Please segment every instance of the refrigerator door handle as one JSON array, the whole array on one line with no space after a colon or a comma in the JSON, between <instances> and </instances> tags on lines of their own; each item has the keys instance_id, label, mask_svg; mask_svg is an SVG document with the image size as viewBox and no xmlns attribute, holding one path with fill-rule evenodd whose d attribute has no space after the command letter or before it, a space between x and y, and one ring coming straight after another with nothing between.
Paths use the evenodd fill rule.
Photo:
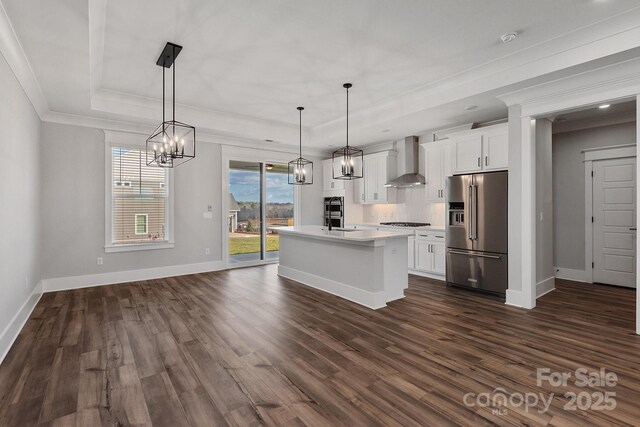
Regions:
<instances>
[{"instance_id":1,"label":"refrigerator door handle","mask_svg":"<svg viewBox=\"0 0 640 427\"><path fill-rule=\"evenodd\" d=\"M474 184L473 187L473 204L474 202L473 208L474 212L473 219L474 224L473 227L473 236L474 240L478 240L478 226L477 222L478 218L477 219L478 213L478 186Z\"/></svg>"},{"instance_id":2,"label":"refrigerator door handle","mask_svg":"<svg viewBox=\"0 0 640 427\"><path fill-rule=\"evenodd\" d=\"M470 218L469 225L469 234L468 236L469 240L473 240L473 220L474 216L473 205L473 185L469 185L468 190L468 196L469 214Z\"/></svg>"},{"instance_id":3,"label":"refrigerator door handle","mask_svg":"<svg viewBox=\"0 0 640 427\"><path fill-rule=\"evenodd\" d=\"M448 252L452 254L463 255L472 257L476 257L494 259L501 259L502 257L498 255L491 255L475 253L464 252L460 251L450 250Z\"/></svg>"}]
</instances>

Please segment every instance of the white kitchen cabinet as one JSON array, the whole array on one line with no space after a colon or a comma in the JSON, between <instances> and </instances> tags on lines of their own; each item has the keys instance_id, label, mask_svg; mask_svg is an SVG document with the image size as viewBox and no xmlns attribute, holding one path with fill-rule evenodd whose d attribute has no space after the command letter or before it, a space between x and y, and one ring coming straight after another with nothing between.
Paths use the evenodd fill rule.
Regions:
<instances>
[{"instance_id":1,"label":"white kitchen cabinet","mask_svg":"<svg viewBox=\"0 0 640 427\"><path fill-rule=\"evenodd\" d=\"M508 131L505 130L504 132L490 133L483 136L483 147L484 151L483 168L484 171L497 170L503 170L508 168Z\"/></svg>"},{"instance_id":2,"label":"white kitchen cabinet","mask_svg":"<svg viewBox=\"0 0 640 427\"><path fill-rule=\"evenodd\" d=\"M355 179L357 180L352 180L353 196L353 202L356 204L361 204L365 203L364 179Z\"/></svg>"},{"instance_id":3,"label":"white kitchen cabinet","mask_svg":"<svg viewBox=\"0 0 640 427\"><path fill-rule=\"evenodd\" d=\"M427 200L433 202L443 202L445 199L445 187L446 177L451 175L451 150L450 141L445 140L421 144L425 154L425 167Z\"/></svg>"},{"instance_id":4,"label":"white kitchen cabinet","mask_svg":"<svg viewBox=\"0 0 640 427\"><path fill-rule=\"evenodd\" d=\"M397 199L397 190L394 188L388 188L384 185L396 175L396 157L395 152L381 152L363 156L363 179L353 180L354 203L363 204L374 204L395 203Z\"/></svg>"},{"instance_id":5,"label":"white kitchen cabinet","mask_svg":"<svg viewBox=\"0 0 640 427\"><path fill-rule=\"evenodd\" d=\"M438 276L445 276L445 251L444 232L439 231L435 233L431 231L427 232L419 231L415 238L415 264L413 270Z\"/></svg>"},{"instance_id":6,"label":"white kitchen cabinet","mask_svg":"<svg viewBox=\"0 0 640 427\"><path fill-rule=\"evenodd\" d=\"M416 253L415 262L415 269L419 271L430 272L433 270L433 255L431 252L431 242L427 240L419 238L415 238L415 249Z\"/></svg>"},{"instance_id":7,"label":"white kitchen cabinet","mask_svg":"<svg viewBox=\"0 0 640 427\"><path fill-rule=\"evenodd\" d=\"M432 245L432 251L434 260L433 265L433 273L445 276L445 260L446 256L445 243L443 242L433 242Z\"/></svg>"},{"instance_id":8,"label":"white kitchen cabinet","mask_svg":"<svg viewBox=\"0 0 640 427\"><path fill-rule=\"evenodd\" d=\"M503 170L508 169L508 129L507 124L500 124L449 135L451 142L451 161L453 174L473 173L486 171Z\"/></svg>"},{"instance_id":9,"label":"white kitchen cabinet","mask_svg":"<svg viewBox=\"0 0 640 427\"><path fill-rule=\"evenodd\" d=\"M408 239L408 268L411 270L415 268L415 255L414 257L415 249L415 236L409 236Z\"/></svg>"},{"instance_id":10,"label":"white kitchen cabinet","mask_svg":"<svg viewBox=\"0 0 640 427\"><path fill-rule=\"evenodd\" d=\"M458 173L477 172L482 170L481 158L482 158L482 134L474 134L460 137L451 137L451 143L453 172Z\"/></svg>"},{"instance_id":11,"label":"white kitchen cabinet","mask_svg":"<svg viewBox=\"0 0 640 427\"><path fill-rule=\"evenodd\" d=\"M327 159L322 162L323 180L323 191L324 197L339 196L344 196L345 184L345 180L333 179L333 164L332 159Z\"/></svg>"}]
</instances>

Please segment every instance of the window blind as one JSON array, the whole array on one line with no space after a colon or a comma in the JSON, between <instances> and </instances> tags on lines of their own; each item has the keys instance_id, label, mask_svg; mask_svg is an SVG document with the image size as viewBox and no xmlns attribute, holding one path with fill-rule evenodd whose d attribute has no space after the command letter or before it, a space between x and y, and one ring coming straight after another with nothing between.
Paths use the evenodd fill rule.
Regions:
<instances>
[{"instance_id":1,"label":"window blind","mask_svg":"<svg viewBox=\"0 0 640 427\"><path fill-rule=\"evenodd\" d=\"M168 171L168 169L145 165L145 150L122 147L112 147L111 153L112 157L112 244L123 244L162 242L167 240ZM140 226L141 216L146 216L146 233L140 235Z\"/></svg>"}]
</instances>

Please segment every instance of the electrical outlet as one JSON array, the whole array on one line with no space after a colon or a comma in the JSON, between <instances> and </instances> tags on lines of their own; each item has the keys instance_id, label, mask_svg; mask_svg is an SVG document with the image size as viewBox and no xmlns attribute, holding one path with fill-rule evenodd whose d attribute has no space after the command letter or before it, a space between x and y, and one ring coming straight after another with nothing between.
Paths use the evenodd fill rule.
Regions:
<instances>
[{"instance_id":1,"label":"electrical outlet","mask_svg":"<svg viewBox=\"0 0 640 427\"><path fill-rule=\"evenodd\" d=\"M103 265L103 259L102 257L98 257L97 260L97 265Z\"/></svg>"},{"instance_id":2,"label":"electrical outlet","mask_svg":"<svg viewBox=\"0 0 640 427\"><path fill-rule=\"evenodd\" d=\"M205 248L205 255L210 255L210 248Z\"/></svg>"}]
</instances>

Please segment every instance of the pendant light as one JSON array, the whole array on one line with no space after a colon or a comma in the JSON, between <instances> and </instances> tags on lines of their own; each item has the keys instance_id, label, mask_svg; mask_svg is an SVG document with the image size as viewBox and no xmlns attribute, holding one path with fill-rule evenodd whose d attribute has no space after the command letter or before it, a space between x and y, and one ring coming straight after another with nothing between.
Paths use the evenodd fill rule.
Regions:
<instances>
[{"instance_id":1,"label":"pendant light","mask_svg":"<svg viewBox=\"0 0 640 427\"><path fill-rule=\"evenodd\" d=\"M347 109L346 128L346 146L333 152L332 157L332 161L333 179L351 180L363 178L363 151L354 147L349 146L348 132L349 130L349 90L353 85L350 83L346 83L342 86L346 89L346 96L347 100L346 105Z\"/></svg>"},{"instance_id":2,"label":"pendant light","mask_svg":"<svg viewBox=\"0 0 640 427\"><path fill-rule=\"evenodd\" d=\"M302 132L301 117L304 107L297 107L299 114L299 154L299 158L293 160L288 163L288 183L294 185L306 185L313 184L313 162L302 157L302 149L301 136Z\"/></svg>"},{"instance_id":3,"label":"pendant light","mask_svg":"<svg viewBox=\"0 0 640 427\"><path fill-rule=\"evenodd\" d=\"M162 91L163 113L162 122L146 140L146 164L170 168L177 166L195 157L195 127L175 120L175 60L182 49L182 46L167 42L155 65L162 66L162 76L163 87ZM172 83L172 120L166 120L165 113L165 70L173 66Z\"/></svg>"}]
</instances>

